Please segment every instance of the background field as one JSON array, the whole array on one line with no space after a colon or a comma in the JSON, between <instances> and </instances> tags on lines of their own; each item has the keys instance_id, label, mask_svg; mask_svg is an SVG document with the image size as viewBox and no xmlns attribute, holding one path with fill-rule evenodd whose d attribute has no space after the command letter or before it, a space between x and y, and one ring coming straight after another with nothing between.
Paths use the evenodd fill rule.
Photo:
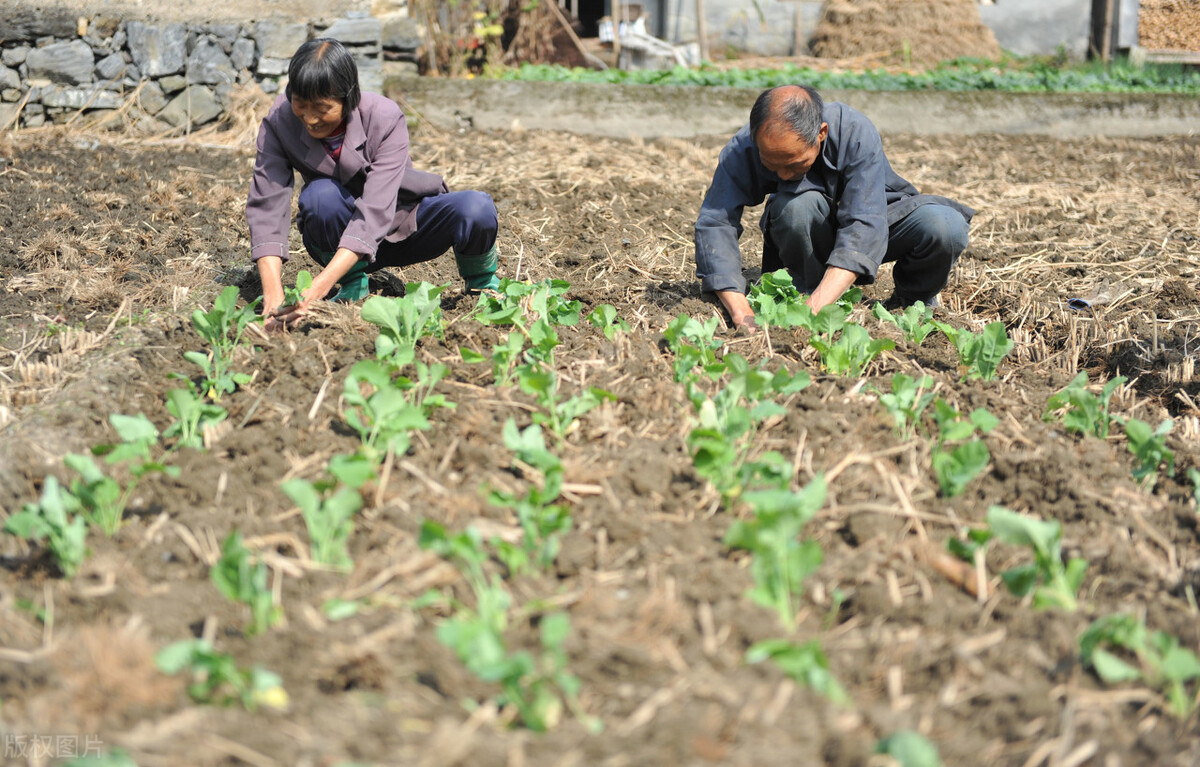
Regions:
<instances>
[{"instance_id":1,"label":"background field","mask_svg":"<svg viewBox=\"0 0 1200 767\"><path fill-rule=\"evenodd\" d=\"M1094 616L1126 609L1196 648L1197 512L1185 469L1200 466L1200 383L1193 372L1200 316L1195 288L1200 254L1200 139L1061 141L1013 136L884 137L893 167L923 190L953 196L978 209L970 244L943 296L942 320L974 329L999 318L1018 344L994 382L960 383L953 348L937 333L915 348L861 305L854 317L876 335L898 340L862 379L822 375L798 332L725 338L728 350L815 376L761 443L794 458L799 484L825 471L831 496L810 529L826 558L808 584L798 639L819 639L853 704L840 709L767 665L747 666L741 658L749 644L781 633L774 615L747 600L748 560L720 543L732 517L694 470L685 441L693 414L661 332L681 312L704 320L715 312L693 280L691 225L724 138L643 142L591 139L562 134L454 132L429 126L413 135L416 164L443 173L453 186L491 192L501 213L502 273L524 279L564 278L586 309L611 302L632 329L610 341L588 324L562 329L557 368L569 393L593 385L616 393L560 445L574 524L551 575L508 580L519 605L541 600L570 614L569 666L582 679L582 705L606 725L596 736L572 718L544 736L506 726L504 711L461 705L496 693L467 673L433 635L439 612L410 606L429 587L465 588L455 570L415 543L422 519L498 533L515 531L512 516L487 504L485 488L522 488L498 433L507 418L528 424L533 400L515 388L495 387L488 366L462 363L460 346L487 352L502 333L477 324L448 257L396 274L397 280L445 283L446 338L422 341L420 357L452 368L439 390L455 402L370 491L350 547L357 566L346 576L312 569L303 521L277 485L290 476L317 478L330 456L356 448L337 397L349 366L372 353L375 333L352 306L325 306L297 332L242 351L236 365L255 379L222 402L231 416L208 450L173 453L180 477L147 479L116 538L89 537L92 554L74 580L58 578L49 560L11 536L0 537L0 719L15 733L94 733L148 765L332 765L344 760L393 764L868 764L876 740L904 728L934 740L947 764L1193 765L1200 756L1196 724L1166 716L1156 693L1136 686L1108 689L1079 665L1076 638ZM242 213L253 156L243 147L107 143L76 132L17 136L0 171L0 269L0 506L7 515L36 498L47 474L65 476L60 455L114 439L107 415L143 412L162 429L170 372L194 373L181 354L204 348L187 317L230 283L256 298ZM991 503L1063 521L1067 553L1090 559L1080 613L1036 612L993 582L981 603L925 565L922 551L981 521ZM991 468L956 499L939 498L925 440L897 440L876 395L897 371L935 377L941 395L961 410L986 406L1001 422L987 438ZM1125 374L1113 410L1154 423L1171 416L1178 473L1147 492L1134 485L1124 437L1082 439L1040 419L1047 397L1084 369L1097 381ZM245 666L255 662L280 674L292 701L288 713L199 707L152 665L152 652L175 640L204 634ZM219 541L236 528L270 565L286 623L253 640L242 636L247 616L208 581ZM332 623L319 608L331 597L370 600L356 616ZM1027 560L1027 553L998 544L987 555L990 574ZM528 619L512 626L513 644L534 647L537 634ZM748 267L759 263L753 210L743 248ZM308 264L294 235L289 275ZM866 297L888 296L887 269ZM1091 311L1067 309L1070 297L1091 298Z\"/></svg>"}]
</instances>

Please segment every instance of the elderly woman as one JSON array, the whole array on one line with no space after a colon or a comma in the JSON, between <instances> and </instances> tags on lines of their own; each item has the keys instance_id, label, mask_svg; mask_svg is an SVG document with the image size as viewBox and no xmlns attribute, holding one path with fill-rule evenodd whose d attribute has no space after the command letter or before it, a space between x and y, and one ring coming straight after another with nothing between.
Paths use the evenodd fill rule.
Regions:
<instances>
[{"instance_id":1,"label":"elderly woman","mask_svg":"<svg viewBox=\"0 0 1200 767\"><path fill-rule=\"evenodd\" d=\"M326 297L339 284L334 300L356 301L367 295L367 274L386 266L402 266L430 260L453 248L459 273L470 291L497 288L496 209L489 195L475 191L449 192L442 177L415 169L409 157L409 140L404 115L394 102L374 93L360 93L357 66L346 49L334 39L317 39L302 44L291 59L286 92L276 100L259 129L255 166L246 211L251 238L251 259L257 264L264 292L263 312L271 331L296 325L312 302ZM299 304L283 306L282 265L288 258L289 217L295 170L305 182L299 196L297 222L306 250L322 268Z\"/></svg>"}]
</instances>

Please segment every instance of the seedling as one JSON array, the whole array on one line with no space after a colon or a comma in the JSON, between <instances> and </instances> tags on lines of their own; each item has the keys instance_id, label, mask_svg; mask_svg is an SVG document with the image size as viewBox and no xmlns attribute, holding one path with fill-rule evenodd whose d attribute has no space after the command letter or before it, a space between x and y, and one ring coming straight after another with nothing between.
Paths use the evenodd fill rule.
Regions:
<instances>
[{"instance_id":1,"label":"seedling","mask_svg":"<svg viewBox=\"0 0 1200 767\"><path fill-rule=\"evenodd\" d=\"M282 617L282 610L274 605L273 595L268 582L268 568L261 560L254 558L244 545L241 533L235 530L227 536L222 546L222 555L211 569L210 576L213 583L227 599L247 605L251 609L252 622L246 629L246 635L262 634Z\"/></svg>"},{"instance_id":2,"label":"seedling","mask_svg":"<svg viewBox=\"0 0 1200 767\"><path fill-rule=\"evenodd\" d=\"M282 710L288 707L288 696L282 685L282 680L277 674L257 667L248 670L239 668L231 655L214 650L206 640L193 638L176 642L160 650L155 656L155 664L162 673L174 676L181 673L187 673L191 680L187 689L190 697L198 703L225 706L238 702L249 711L255 711L260 705Z\"/></svg>"},{"instance_id":3,"label":"seedling","mask_svg":"<svg viewBox=\"0 0 1200 767\"><path fill-rule=\"evenodd\" d=\"M344 409L343 416L348 424L359 434L362 442L361 453L376 464L381 463L389 448L399 455L406 452L410 443L408 432L415 429L427 430L430 426L421 408L409 402L402 390L392 384L389 371L375 360L359 360L351 369L346 379L343 392Z\"/></svg>"},{"instance_id":4,"label":"seedling","mask_svg":"<svg viewBox=\"0 0 1200 767\"><path fill-rule=\"evenodd\" d=\"M747 663L753 664L771 660L790 678L805 685L839 705L849 704L849 698L844 689L830 671L827 657L816 640L803 643L796 643L783 639L772 639L756 643L747 650L745 657Z\"/></svg>"},{"instance_id":5,"label":"seedling","mask_svg":"<svg viewBox=\"0 0 1200 767\"><path fill-rule=\"evenodd\" d=\"M998 420L985 409L977 409L964 418L958 411L941 399L934 401L934 419L938 426L939 432L931 457L931 463L943 495L947 497L954 497L962 493L968 484L985 470L990 460L990 453L982 440L973 438L977 430L985 434L990 432L998 424Z\"/></svg>"},{"instance_id":6,"label":"seedling","mask_svg":"<svg viewBox=\"0 0 1200 767\"><path fill-rule=\"evenodd\" d=\"M61 486L55 476L47 476L44 483L40 503L25 504L21 510L8 518L4 525L4 531L32 542L46 541L46 546L62 574L69 579L74 575L87 555L86 539L87 533L87 522L81 512L81 504L75 496Z\"/></svg>"},{"instance_id":7,"label":"seedling","mask_svg":"<svg viewBox=\"0 0 1200 767\"><path fill-rule=\"evenodd\" d=\"M515 707L521 723L533 730L542 732L555 726L561 718L563 703L593 731L599 730L599 722L584 713L578 701L579 681L566 670L566 657L563 646L570 629L566 615L546 615L541 620L542 651L539 660L527 651L509 652L504 639L511 598L496 575L489 580L482 569L487 557L477 533L472 530L451 537L439 524L426 520L421 528L420 545L465 566L465 574L475 594L476 604L474 609L452 599L455 614L437 627L438 641L452 650L463 664L483 681L499 683L502 691L498 702ZM435 597L427 597L421 601L432 602Z\"/></svg>"},{"instance_id":8,"label":"seedling","mask_svg":"<svg viewBox=\"0 0 1200 767\"><path fill-rule=\"evenodd\" d=\"M297 275L295 287L291 288L285 288L284 293L284 305L294 305L300 303L304 300L304 294L311 287L313 280L311 273L306 270L300 270Z\"/></svg>"},{"instance_id":9,"label":"seedling","mask_svg":"<svg viewBox=\"0 0 1200 767\"><path fill-rule=\"evenodd\" d=\"M727 546L752 551L751 572L756 584L747 595L758 604L775 610L781 621L790 630L795 627L796 603L804 579L818 567L822 560L822 550L816 541L799 539L800 532L825 502L826 487L823 475L819 475L800 492L783 489L748 492L744 498L754 512L753 519L733 521L723 540Z\"/></svg>"},{"instance_id":10,"label":"seedling","mask_svg":"<svg viewBox=\"0 0 1200 767\"><path fill-rule=\"evenodd\" d=\"M64 464L81 476L71 483L71 493L78 498L90 524L98 526L110 537L119 529L128 502L142 477L150 473L161 472L173 477L179 474L180 469L151 459L151 447L157 443L158 431L144 415L128 416L112 414L109 420L123 441L117 444L102 444L92 448L92 455L104 456L109 464L125 463L131 479L123 485L115 478L106 476L89 456L74 454L64 455Z\"/></svg>"},{"instance_id":11,"label":"seedling","mask_svg":"<svg viewBox=\"0 0 1200 767\"><path fill-rule=\"evenodd\" d=\"M495 384L499 386L509 386L513 384L515 367L521 359L521 353L524 347L525 336L519 332L509 332L504 343L493 346L491 355L492 367ZM466 347L460 347L460 355L464 362L472 364L482 362L487 358L480 353Z\"/></svg>"},{"instance_id":12,"label":"seedling","mask_svg":"<svg viewBox=\"0 0 1200 767\"><path fill-rule=\"evenodd\" d=\"M552 567L560 548L560 537L570 531L572 521L568 507L554 503L560 496L564 475L561 460L546 448L541 427L534 423L521 432L512 418L503 426L503 436L506 447L515 453L517 459L542 473L542 487L532 487L522 496L494 490L489 493L489 502L498 507L514 509L523 531L523 546L518 556L510 550L504 551L504 559L511 572L517 573L524 569L524 564L531 561L543 569ZM500 550L504 549L499 543L493 542Z\"/></svg>"},{"instance_id":13,"label":"seedling","mask_svg":"<svg viewBox=\"0 0 1200 767\"><path fill-rule=\"evenodd\" d=\"M542 409L531 416L534 422L545 426L560 439L564 439L574 428L578 418L593 409L605 400L615 400L616 396L602 389L592 387L575 396L564 400L559 398L559 378L553 369L535 363L518 367L517 372L518 384L522 390L534 397Z\"/></svg>"},{"instance_id":14,"label":"seedling","mask_svg":"<svg viewBox=\"0 0 1200 767\"><path fill-rule=\"evenodd\" d=\"M938 330L938 325L931 321L933 313L933 308L927 306L920 300L905 308L898 314L893 314L886 309L882 303L875 303L873 310L874 316L884 322L890 323L898 327L909 342L918 346L932 333Z\"/></svg>"},{"instance_id":15,"label":"seedling","mask_svg":"<svg viewBox=\"0 0 1200 767\"><path fill-rule=\"evenodd\" d=\"M1043 420L1050 421L1059 413L1065 430L1085 434L1090 434L1102 439L1107 438L1111 423L1117 419L1110 415L1109 408L1110 399L1117 388L1127 380L1123 375L1112 379L1105 384L1099 396L1095 395L1087 389L1088 379L1086 372L1080 372L1066 387L1049 398L1043 416Z\"/></svg>"},{"instance_id":16,"label":"seedling","mask_svg":"<svg viewBox=\"0 0 1200 767\"><path fill-rule=\"evenodd\" d=\"M601 304L593 309L587 316L587 320L602 331L608 340L612 341L618 332L629 332L630 326L626 321L618 316L616 308L609 304Z\"/></svg>"},{"instance_id":17,"label":"seedling","mask_svg":"<svg viewBox=\"0 0 1200 767\"><path fill-rule=\"evenodd\" d=\"M237 286L227 286L214 302L214 308L207 312L197 308L192 315L193 328L211 347L209 353L191 352L184 353L184 358L200 367L205 377L200 387L209 399L219 400L222 395L233 391L251 380L249 375L231 372L233 353L240 343L246 326L259 319L256 310L259 299L244 307L237 308L238 290Z\"/></svg>"},{"instance_id":18,"label":"seedling","mask_svg":"<svg viewBox=\"0 0 1200 767\"><path fill-rule=\"evenodd\" d=\"M921 415L935 397L932 390L934 382L931 376L924 375L917 379L902 373L895 373L891 380L891 393L880 393L880 400L893 420L895 431L902 438L912 437Z\"/></svg>"},{"instance_id":19,"label":"seedling","mask_svg":"<svg viewBox=\"0 0 1200 767\"><path fill-rule=\"evenodd\" d=\"M747 297L755 314L756 321L761 324L785 327L802 327L811 328L814 317L813 312L806 302L806 297L795 287L790 273L784 268L772 273L763 274L759 283L750 287Z\"/></svg>"},{"instance_id":20,"label":"seedling","mask_svg":"<svg viewBox=\"0 0 1200 767\"><path fill-rule=\"evenodd\" d=\"M1058 520L1043 520L1018 514L1000 506L991 506L987 513L988 529L995 538L1008 544L1028 547L1034 555L1034 563L1013 568L1003 573L1001 577L1013 594L1022 597L1032 592L1034 608L1060 608L1073 613L1079 606L1076 599L1088 562L1081 558L1072 558L1064 566L1061 549L1062 526Z\"/></svg>"},{"instance_id":21,"label":"seedling","mask_svg":"<svg viewBox=\"0 0 1200 767\"><path fill-rule=\"evenodd\" d=\"M515 325L524 329L529 324L526 317L526 307L535 320L541 318L554 325L565 325L572 326L578 323L583 305L578 301L567 300L563 297L570 287L570 283L560 280L547 280L537 283L525 283L503 278L495 295L481 294L475 317L481 324L500 325Z\"/></svg>"},{"instance_id":22,"label":"seedling","mask_svg":"<svg viewBox=\"0 0 1200 767\"><path fill-rule=\"evenodd\" d=\"M762 368L752 369L741 355L728 354L724 362L730 374L726 386L711 399L689 382L688 395L697 410L699 423L689 434L688 439L697 473L709 480L722 495L723 503L727 506L747 488L758 486L776 488L789 486L791 472L790 462L778 453L768 451L752 462L749 458L758 424L769 418L785 415L786 409L769 397L790 395L808 386L812 379L805 370L792 375L782 369L773 374ZM748 408L743 402L752 403Z\"/></svg>"},{"instance_id":23,"label":"seedling","mask_svg":"<svg viewBox=\"0 0 1200 767\"><path fill-rule=\"evenodd\" d=\"M1189 718L1197 709L1197 690L1187 684L1200 677L1200 662L1194 652L1180 646L1178 639L1162 631L1149 632L1144 622L1127 614L1112 614L1096 619L1079 638L1081 659L1085 666L1090 666L1105 683L1141 680L1165 693L1169 711L1181 720Z\"/></svg>"},{"instance_id":24,"label":"seedling","mask_svg":"<svg viewBox=\"0 0 1200 767\"><path fill-rule=\"evenodd\" d=\"M1200 510L1200 470L1193 468L1188 468L1188 476L1193 486L1193 500L1198 512Z\"/></svg>"},{"instance_id":25,"label":"seedling","mask_svg":"<svg viewBox=\"0 0 1200 767\"><path fill-rule=\"evenodd\" d=\"M880 740L876 746L875 753L888 755L897 762L899 767L942 767L943 763L936 746L918 733L905 730L900 730L887 737Z\"/></svg>"},{"instance_id":26,"label":"seedling","mask_svg":"<svg viewBox=\"0 0 1200 767\"><path fill-rule=\"evenodd\" d=\"M78 500L88 522L101 528L106 535L111 536L119 529L126 505L131 494L137 483L136 478L125 488L114 479L106 476L89 456L71 453L63 457L64 465L78 473L80 477L71 483L71 492Z\"/></svg>"},{"instance_id":27,"label":"seedling","mask_svg":"<svg viewBox=\"0 0 1200 767\"><path fill-rule=\"evenodd\" d=\"M683 381L691 375L694 368L699 367L709 378L716 379L724 370L724 366L717 358L715 352L724 343L719 339L714 338L719 319L715 316L702 323L686 315L680 315L667 326L663 333L669 347L676 357L673 366L677 383Z\"/></svg>"},{"instance_id":28,"label":"seedling","mask_svg":"<svg viewBox=\"0 0 1200 767\"><path fill-rule=\"evenodd\" d=\"M988 324L980 334L976 334L966 329L954 327L943 322L933 321L936 327L952 341L958 353L960 366L964 379L974 379L991 380L995 378L998 365L1014 346L1014 342L1008 337L1004 324L998 321Z\"/></svg>"},{"instance_id":29,"label":"seedling","mask_svg":"<svg viewBox=\"0 0 1200 767\"><path fill-rule=\"evenodd\" d=\"M552 323L540 317L528 328L528 336L530 345L525 354L526 358L532 362L537 362L553 367L554 349L561 343Z\"/></svg>"},{"instance_id":30,"label":"seedling","mask_svg":"<svg viewBox=\"0 0 1200 767\"><path fill-rule=\"evenodd\" d=\"M823 368L828 372L837 375L861 376L871 362L883 351L895 349L895 343L890 339L871 339L867 330L858 324L844 323L841 328L841 332L836 341L831 341L827 335L814 333L808 343L820 353ZM822 313L831 306L838 306L833 304L823 308Z\"/></svg>"},{"instance_id":31,"label":"seedling","mask_svg":"<svg viewBox=\"0 0 1200 767\"><path fill-rule=\"evenodd\" d=\"M362 308L362 319L381 328L375 340L376 357L396 370L413 361L417 342L425 335L433 335L440 338L443 332L442 312L439 297L447 286L436 286L423 282L407 284L404 297L388 298L373 296L365 301Z\"/></svg>"},{"instance_id":32,"label":"seedling","mask_svg":"<svg viewBox=\"0 0 1200 767\"><path fill-rule=\"evenodd\" d=\"M356 490L345 486L335 493L330 492L335 483L331 481L310 482L301 478L294 478L281 484L281 488L300 509L310 536L311 546L311 558L316 562L344 571L352 569L353 561L348 551L348 543L354 527L353 518L362 506L362 498Z\"/></svg>"},{"instance_id":33,"label":"seedling","mask_svg":"<svg viewBox=\"0 0 1200 767\"><path fill-rule=\"evenodd\" d=\"M453 409L457 407L457 403L451 401L443 394L434 392L434 386L448 375L450 369L442 363L427 364L415 359L413 365L416 372L415 380L400 375L392 382L394 386L408 393L412 404L420 409L427 417L435 411L442 408Z\"/></svg>"},{"instance_id":34,"label":"seedling","mask_svg":"<svg viewBox=\"0 0 1200 767\"><path fill-rule=\"evenodd\" d=\"M204 435L206 431L227 418L227 411L221 406L205 402L194 390L181 388L167 391L167 410L176 420L164 431L163 436L167 438L177 438L173 449L188 447L204 450Z\"/></svg>"},{"instance_id":35,"label":"seedling","mask_svg":"<svg viewBox=\"0 0 1200 767\"><path fill-rule=\"evenodd\" d=\"M1165 464L1167 476L1174 476L1174 452L1165 446L1166 437L1172 429L1174 423L1169 419L1165 419L1154 430L1145 422L1134 418L1125 422L1125 429L1129 450L1139 462L1132 472L1134 478L1148 488L1152 488L1156 480L1159 467Z\"/></svg>"}]
</instances>

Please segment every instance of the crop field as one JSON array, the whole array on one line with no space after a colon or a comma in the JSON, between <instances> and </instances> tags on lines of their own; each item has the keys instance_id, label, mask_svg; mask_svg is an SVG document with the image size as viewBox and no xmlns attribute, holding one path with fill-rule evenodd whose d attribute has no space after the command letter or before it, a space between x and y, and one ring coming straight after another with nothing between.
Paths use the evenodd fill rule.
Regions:
<instances>
[{"instance_id":1,"label":"crop field","mask_svg":"<svg viewBox=\"0 0 1200 767\"><path fill-rule=\"evenodd\" d=\"M6 142L0 176L0 722L6 764L58 764L66 742L139 765L887 765L973 764L1071 767L1197 764L1200 624L1200 383L1195 364L1200 338L1200 140L885 135L892 166L924 191L953 196L978 209L970 241L935 312L888 316L874 305L890 294L890 273L813 318L781 274L765 276L755 298L767 331L748 337L727 330L694 279L691 228L723 140L592 140L564 134L456 132L426 124L412 131L415 164L492 195L500 212L503 295L466 296L449 257L391 273L362 305L323 305L294 333L263 336L249 307L259 294L242 213L253 161L249 145L142 144L70 131L25 132ZM758 276L757 211L746 212L746 270ZM314 268L294 234L285 283Z\"/></svg>"}]
</instances>

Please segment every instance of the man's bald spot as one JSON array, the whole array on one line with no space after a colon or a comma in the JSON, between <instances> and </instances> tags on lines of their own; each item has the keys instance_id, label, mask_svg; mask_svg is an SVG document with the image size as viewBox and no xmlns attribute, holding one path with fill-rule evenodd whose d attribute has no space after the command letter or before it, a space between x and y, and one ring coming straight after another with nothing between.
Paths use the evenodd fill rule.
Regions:
<instances>
[{"instance_id":1,"label":"man's bald spot","mask_svg":"<svg viewBox=\"0 0 1200 767\"><path fill-rule=\"evenodd\" d=\"M767 117L759 131L759 135L755 137L771 135L777 138L782 131L787 134L795 135L795 130L784 115L784 110L802 103L811 103L811 98L809 92L796 85L777 86L769 92L767 104Z\"/></svg>"}]
</instances>

